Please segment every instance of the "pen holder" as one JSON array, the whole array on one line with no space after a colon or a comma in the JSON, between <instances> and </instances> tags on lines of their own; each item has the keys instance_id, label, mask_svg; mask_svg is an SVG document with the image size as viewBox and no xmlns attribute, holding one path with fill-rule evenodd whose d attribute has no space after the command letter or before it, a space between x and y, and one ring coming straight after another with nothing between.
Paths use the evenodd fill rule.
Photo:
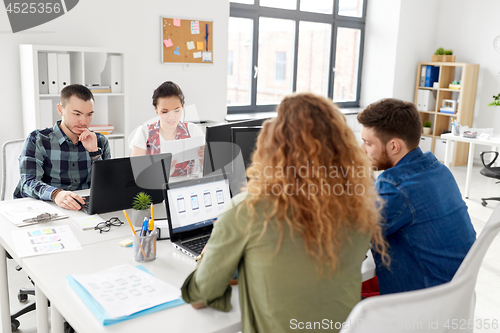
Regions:
<instances>
[{"instance_id":1,"label":"pen holder","mask_svg":"<svg viewBox=\"0 0 500 333\"><path fill-rule=\"evenodd\" d=\"M134 236L133 248L134 254L134 260L141 262L146 262L151 261L156 259L156 249L157 231L153 230L149 235L144 236L140 236L140 230L136 230L137 235Z\"/></svg>"}]
</instances>

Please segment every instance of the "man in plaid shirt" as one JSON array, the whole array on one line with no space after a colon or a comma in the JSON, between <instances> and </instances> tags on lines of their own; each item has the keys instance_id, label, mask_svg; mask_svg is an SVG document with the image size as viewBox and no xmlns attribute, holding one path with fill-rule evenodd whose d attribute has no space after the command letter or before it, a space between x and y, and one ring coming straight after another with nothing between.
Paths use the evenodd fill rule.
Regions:
<instances>
[{"instance_id":1,"label":"man in plaid shirt","mask_svg":"<svg viewBox=\"0 0 500 333\"><path fill-rule=\"evenodd\" d=\"M30 197L43 200L52 200L60 207L72 210L79 210L80 206L77 202L84 205L84 199L71 191L88 189L90 185L92 164L95 160L110 159L110 150L107 138L99 133L90 132L88 128L92 120L94 112L94 98L90 90L82 85L75 84L65 87L61 92L60 102L56 107L62 118L51 128L32 131L24 143L19 161L21 178L14 193L14 198Z\"/></svg>"}]
</instances>

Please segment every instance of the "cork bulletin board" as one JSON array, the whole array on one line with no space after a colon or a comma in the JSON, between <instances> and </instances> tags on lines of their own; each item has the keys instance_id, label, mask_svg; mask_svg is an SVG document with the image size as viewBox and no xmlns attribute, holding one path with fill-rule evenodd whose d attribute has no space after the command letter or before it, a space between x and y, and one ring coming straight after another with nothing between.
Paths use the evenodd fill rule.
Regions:
<instances>
[{"instance_id":1,"label":"cork bulletin board","mask_svg":"<svg viewBox=\"0 0 500 333\"><path fill-rule=\"evenodd\" d=\"M213 64L213 21L207 21L171 18L166 18L162 17L161 20L162 52L161 57L163 63L196 63Z\"/></svg>"}]
</instances>

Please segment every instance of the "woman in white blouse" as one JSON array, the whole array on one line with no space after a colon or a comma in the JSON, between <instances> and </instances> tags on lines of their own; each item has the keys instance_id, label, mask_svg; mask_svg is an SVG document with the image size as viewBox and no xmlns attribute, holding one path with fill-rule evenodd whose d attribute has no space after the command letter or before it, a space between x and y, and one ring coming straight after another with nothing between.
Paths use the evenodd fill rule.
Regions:
<instances>
[{"instance_id":1,"label":"woman in white blouse","mask_svg":"<svg viewBox=\"0 0 500 333\"><path fill-rule=\"evenodd\" d=\"M150 124L146 124L138 128L130 144L132 151L132 156L148 155L168 152L168 141L185 139L198 136L205 137L201 128L195 124L181 121L184 110L184 94L178 85L170 81L166 81L159 86L154 92L152 97L155 110L159 117L158 121ZM199 163L203 166L204 146L201 146L198 151L199 161L192 160L186 161L173 160L171 167L171 176L183 176L193 173L195 168L195 164Z\"/></svg>"}]
</instances>

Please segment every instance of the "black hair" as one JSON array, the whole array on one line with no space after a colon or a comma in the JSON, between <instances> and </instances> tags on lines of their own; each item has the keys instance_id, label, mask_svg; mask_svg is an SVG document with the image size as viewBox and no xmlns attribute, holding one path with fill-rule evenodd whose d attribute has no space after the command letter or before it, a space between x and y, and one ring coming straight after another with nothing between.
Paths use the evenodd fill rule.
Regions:
<instances>
[{"instance_id":1,"label":"black hair","mask_svg":"<svg viewBox=\"0 0 500 333\"><path fill-rule=\"evenodd\" d=\"M398 138L404 141L410 150L417 148L419 144L422 130L422 121L419 113L414 104L396 99L387 98L378 101L371 104L357 116L359 123L368 128L373 128L377 137L385 144L393 138Z\"/></svg>"},{"instance_id":2,"label":"black hair","mask_svg":"<svg viewBox=\"0 0 500 333\"><path fill-rule=\"evenodd\" d=\"M95 102L94 97L91 91L86 87L80 84L72 84L65 87L61 90L60 99L60 104L64 107L67 101L73 96L75 96L80 99L84 101L88 101L91 100Z\"/></svg>"},{"instance_id":3,"label":"black hair","mask_svg":"<svg viewBox=\"0 0 500 333\"><path fill-rule=\"evenodd\" d=\"M164 97L170 97L174 96L179 98L182 105L184 105L184 95L181 89L178 85L173 82L169 81L167 81L163 83L157 88L155 90L152 97L153 101L153 105L156 109L158 99Z\"/></svg>"}]
</instances>

